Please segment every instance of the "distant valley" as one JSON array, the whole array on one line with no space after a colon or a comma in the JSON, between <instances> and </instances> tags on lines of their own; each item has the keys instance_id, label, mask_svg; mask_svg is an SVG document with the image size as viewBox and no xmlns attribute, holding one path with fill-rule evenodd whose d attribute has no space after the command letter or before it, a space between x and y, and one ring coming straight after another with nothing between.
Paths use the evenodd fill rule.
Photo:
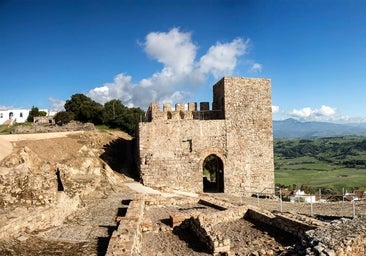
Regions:
<instances>
[{"instance_id":1,"label":"distant valley","mask_svg":"<svg viewBox=\"0 0 366 256\"><path fill-rule=\"evenodd\" d=\"M356 189L361 189L366 190L366 137L360 136L343 136L341 137L333 137L308 139L292 138L275 138L274 143L274 148L275 180L278 185L292 186L294 184L307 188L309 193L314 193L317 189L321 188L323 193L341 193L343 188L349 191Z\"/></svg>"},{"instance_id":2,"label":"distant valley","mask_svg":"<svg viewBox=\"0 0 366 256\"><path fill-rule=\"evenodd\" d=\"M302 122L292 118L289 119L278 121L277 120L273 121L273 132L275 138L315 138L334 137L350 135L355 135L366 136L366 123L339 124L327 122Z\"/></svg>"}]
</instances>

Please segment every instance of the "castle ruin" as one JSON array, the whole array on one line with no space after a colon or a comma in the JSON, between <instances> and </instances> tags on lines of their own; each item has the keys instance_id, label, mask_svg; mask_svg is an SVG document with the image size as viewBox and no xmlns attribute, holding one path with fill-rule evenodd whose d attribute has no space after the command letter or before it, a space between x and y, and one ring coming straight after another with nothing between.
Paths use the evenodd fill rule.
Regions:
<instances>
[{"instance_id":1,"label":"castle ruin","mask_svg":"<svg viewBox=\"0 0 366 256\"><path fill-rule=\"evenodd\" d=\"M139 123L137 138L140 177L143 184L150 187L165 189L172 189L198 193L203 192L216 192L232 194L249 195L256 193L274 193L273 135L272 126L271 89L270 80L261 78L248 78L224 77L213 86L213 101L211 110L208 102L201 102L198 110L197 103L176 104L174 110L171 104L164 104L162 112L159 105L155 103L151 103L146 113L145 121Z\"/></svg>"}]
</instances>

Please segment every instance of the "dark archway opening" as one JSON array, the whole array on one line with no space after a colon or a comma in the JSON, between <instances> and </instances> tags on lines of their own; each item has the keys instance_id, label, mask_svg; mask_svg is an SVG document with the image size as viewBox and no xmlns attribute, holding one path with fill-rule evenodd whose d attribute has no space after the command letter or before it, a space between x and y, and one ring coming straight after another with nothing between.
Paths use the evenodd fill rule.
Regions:
<instances>
[{"instance_id":1,"label":"dark archway opening","mask_svg":"<svg viewBox=\"0 0 366 256\"><path fill-rule=\"evenodd\" d=\"M224 191L224 168L222 160L217 156L213 154L212 154L208 156L207 156L203 163L203 192L219 193L223 193Z\"/></svg>"}]
</instances>

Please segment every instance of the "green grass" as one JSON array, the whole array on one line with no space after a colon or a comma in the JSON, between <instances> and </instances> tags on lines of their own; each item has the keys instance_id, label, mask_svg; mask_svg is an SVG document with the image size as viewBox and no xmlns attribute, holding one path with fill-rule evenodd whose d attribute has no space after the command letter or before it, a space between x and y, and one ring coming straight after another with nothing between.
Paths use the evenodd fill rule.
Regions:
<instances>
[{"instance_id":1,"label":"green grass","mask_svg":"<svg viewBox=\"0 0 366 256\"><path fill-rule=\"evenodd\" d=\"M95 128L99 130L111 130L108 126L103 124L104 125L95 125Z\"/></svg>"},{"instance_id":2,"label":"green grass","mask_svg":"<svg viewBox=\"0 0 366 256\"><path fill-rule=\"evenodd\" d=\"M7 126L9 125L0 125L0 134L7 135L5 134L10 134L13 130L15 128L11 127Z\"/></svg>"},{"instance_id":3,"label":"green grass","mask_svg":"<svg viewBox=\"0 0 366 256\"><path fill-rule=\"evenodd\" d=\"M349 137L331 138L307 140L285 139L275 140L274 148L275 156L275 183L286 186L298 186L305 185L317 189L328 189L339 192L344 189L350 191L354 189L366 189L366 137L350 136Z\"/></svg>"},{"instance_id":4,"label":"green grass","mask_svg":"<svg viewBox=\"0 0 366 256\"><path fill-rule=\"evenodd\" d=\"M340 191L344 188L349 190L355 188L366 189L366 170L359 170L343 168L344 169L340 169L325 171L321 171L306 169L308 170L275 170L275 180L276 184L281 184L287 186L295 184L299 187L303 185L311 186L315 188L334 188L338 191Z\"/></svg>"}]
</instances>

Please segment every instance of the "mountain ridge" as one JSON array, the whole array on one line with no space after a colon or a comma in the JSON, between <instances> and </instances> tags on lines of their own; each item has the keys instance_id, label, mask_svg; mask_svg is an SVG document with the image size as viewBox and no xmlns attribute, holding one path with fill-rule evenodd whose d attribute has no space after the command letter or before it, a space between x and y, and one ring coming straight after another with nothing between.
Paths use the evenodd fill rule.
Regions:
<instances>
[{"instance_id":1,"label":"mountain ridge","mask_svg":"<svg viewBox=\"0 0 366 256\"><path fill-rule=\"evenodd\" d=\"M366 136L366 123L354 123L342 124L327 122L305 121L307 122L300 121L293 118L289 118L284 120L273 120L273 134L275 138L315 138L332 137L336 137L350 135Z\"/></svg>"}]
</instances>

